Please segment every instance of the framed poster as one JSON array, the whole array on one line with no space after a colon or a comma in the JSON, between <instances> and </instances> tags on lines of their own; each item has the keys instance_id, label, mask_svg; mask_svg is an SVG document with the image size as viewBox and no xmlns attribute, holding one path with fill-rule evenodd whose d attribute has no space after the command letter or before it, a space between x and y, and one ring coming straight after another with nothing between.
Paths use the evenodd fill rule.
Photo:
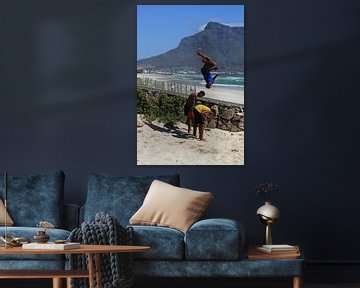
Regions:
<instances>
[{"instance_id":1,"label":"framed poster","mask_svg":"<svg viewBox=\"0 0 360 288\"><path fill-rule=\"evenodd\" d=\"M244 5L137 5L137 165L244 165L244 44Z\"/></svg>"}]
</instances>

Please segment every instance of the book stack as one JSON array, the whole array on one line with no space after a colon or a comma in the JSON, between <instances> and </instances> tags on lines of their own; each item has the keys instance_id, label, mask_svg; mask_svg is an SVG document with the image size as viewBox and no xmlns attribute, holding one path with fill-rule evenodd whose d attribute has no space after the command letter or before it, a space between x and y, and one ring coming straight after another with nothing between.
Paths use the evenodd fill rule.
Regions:
<instances>
[{"instance_id":1,"label":"book stack","mask_svg":"<svg viewBox=\"0 0 360 288\"><path fill-rule=\"evenodd\" d=\"M58 244L54 243L26 243L28 244L23 244L22 247L23 249L32 250L62 250L79 249L80 247L80 243L62 243Z\"/></svg>"},{"instance_id":2,"label":"book stack","mask_svg":"<svg viewBox=\"0 0 360 288\"><path fill-rule=\"evenodd\" d=\"M293 246L285 244L280 244L282 245L270 245L254 246L250 246L249 250L248 251L248 259L258 260L275 259L295 259L300 257L300 250L298 245Z\"/></svg>"},{"instance_id":3,"label":"book stack","mask_svg":"<svg viewBox=\"0 0 360 288\"><path fill-rule=\"evenodd\" d=\"M257 247L257 249L258 251L270 254L297 254L299 253L299 249L298 246L294 246L283 244L279 245L264 245Z\"/></svg>"}]
</instances>

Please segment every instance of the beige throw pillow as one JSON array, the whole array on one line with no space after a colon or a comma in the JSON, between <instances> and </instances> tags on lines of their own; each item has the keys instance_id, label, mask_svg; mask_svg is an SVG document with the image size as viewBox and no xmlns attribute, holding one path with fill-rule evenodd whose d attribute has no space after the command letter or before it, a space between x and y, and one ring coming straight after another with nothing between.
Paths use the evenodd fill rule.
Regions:
<instances>
[{"instance_id":1,"label":"beige throw pillow","mask_svg":"<svg viewBox=\"0 0 360 288\"><path fill-rule=\"evenodd\" d=\"M202 215L213 197L212 193L208 192L201 192L183 188L176 187L158 180L154 180L151 185L142 205L136 213L130 218L130 224L139 225L165 226L177 229L185 233L191 225L197 221Z\"/></svg>"},{"instance_id":2,"label":"beige throw pillow","mask_svg":"<svg viewBox=\"0 0 360 288\"><path fill-rule=\"evenodd\" d=\"M4 226L5 224L5 206L2 200L0 198L0 226ZM7 212L7 225L10 226L14 225L14 223L12 219L11 218Z\"/></svg>"}]
</instances>

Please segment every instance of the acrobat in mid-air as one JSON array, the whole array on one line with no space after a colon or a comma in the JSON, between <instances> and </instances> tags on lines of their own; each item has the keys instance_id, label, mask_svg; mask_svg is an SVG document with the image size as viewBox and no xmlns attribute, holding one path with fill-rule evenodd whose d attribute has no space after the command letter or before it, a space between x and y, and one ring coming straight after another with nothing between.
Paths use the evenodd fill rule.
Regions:
<instances>
[{"instance_id":1,"label":"acrobat in mid-air","mask_svg":"<svg viewBox=\"0 0 360 288\"><path fill-rule=\"evenodd\" d=\"M218 69L215 62L209 57L201 53L201 49L200 47L197 51L197 55L201 57L202 59L203 64L204 62L202 69L201 67L201 72L203 76L206 83L205 87L209 89L209 87L210 89L213 83L214 85L215 80L218 75L217 73L214 77L211 75L211 71L216 70Z\"/></svg>"}]
</instances>

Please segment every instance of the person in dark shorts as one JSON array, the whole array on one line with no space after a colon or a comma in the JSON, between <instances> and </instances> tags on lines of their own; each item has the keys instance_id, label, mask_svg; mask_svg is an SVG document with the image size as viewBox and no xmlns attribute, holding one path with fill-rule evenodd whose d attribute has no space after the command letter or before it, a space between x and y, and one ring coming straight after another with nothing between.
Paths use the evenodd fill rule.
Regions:
<instances>
[{"instance_id":1,"label":"person in dark shorts","mask_svg":"<svg viewBox=\"0 0 360 288\"><path fill-rule=\"evenodd\" d=\"M218 69L216 63L209 57L202 53L201 52L201 48L199 48L196 54L202 58L202 62L204 63L202 69L201 67L201 72L206 83L205 87L209 89L211 88L212 84L214 84L215 80L218 75L217 73L214 77L211 75L211 71L216 70Z\"/></svg>"},{"instance_id":2,"label":"person in dark shorts","mask_svg":"<svg viewBox=\"0 0 360 288\"><path fill-rule=\"evenodd\" d=\"M196 131L198 126L199 128L199 140L205 140L204 137L205 123L206 119L210 120L214 117L214 113L208 106L201 104L196 104L194 108L194 128L193 135L196 139Z\"/></svg>"},{"instance_id":3,"label":"person in dark shorts","mask_svg":"<svg viewBox=\"0 0 360 288\"><path fill-rule=\"evenodd\" d=\"M202 97L206 94L205 93L204 91L200 91L197 93L191 93L188 97L184 106L184 115L187 116L188 133L191 133L191 127L193 126L194 122L194 112L193 112L197 99Z\"/></svg>"}]
</instances>

